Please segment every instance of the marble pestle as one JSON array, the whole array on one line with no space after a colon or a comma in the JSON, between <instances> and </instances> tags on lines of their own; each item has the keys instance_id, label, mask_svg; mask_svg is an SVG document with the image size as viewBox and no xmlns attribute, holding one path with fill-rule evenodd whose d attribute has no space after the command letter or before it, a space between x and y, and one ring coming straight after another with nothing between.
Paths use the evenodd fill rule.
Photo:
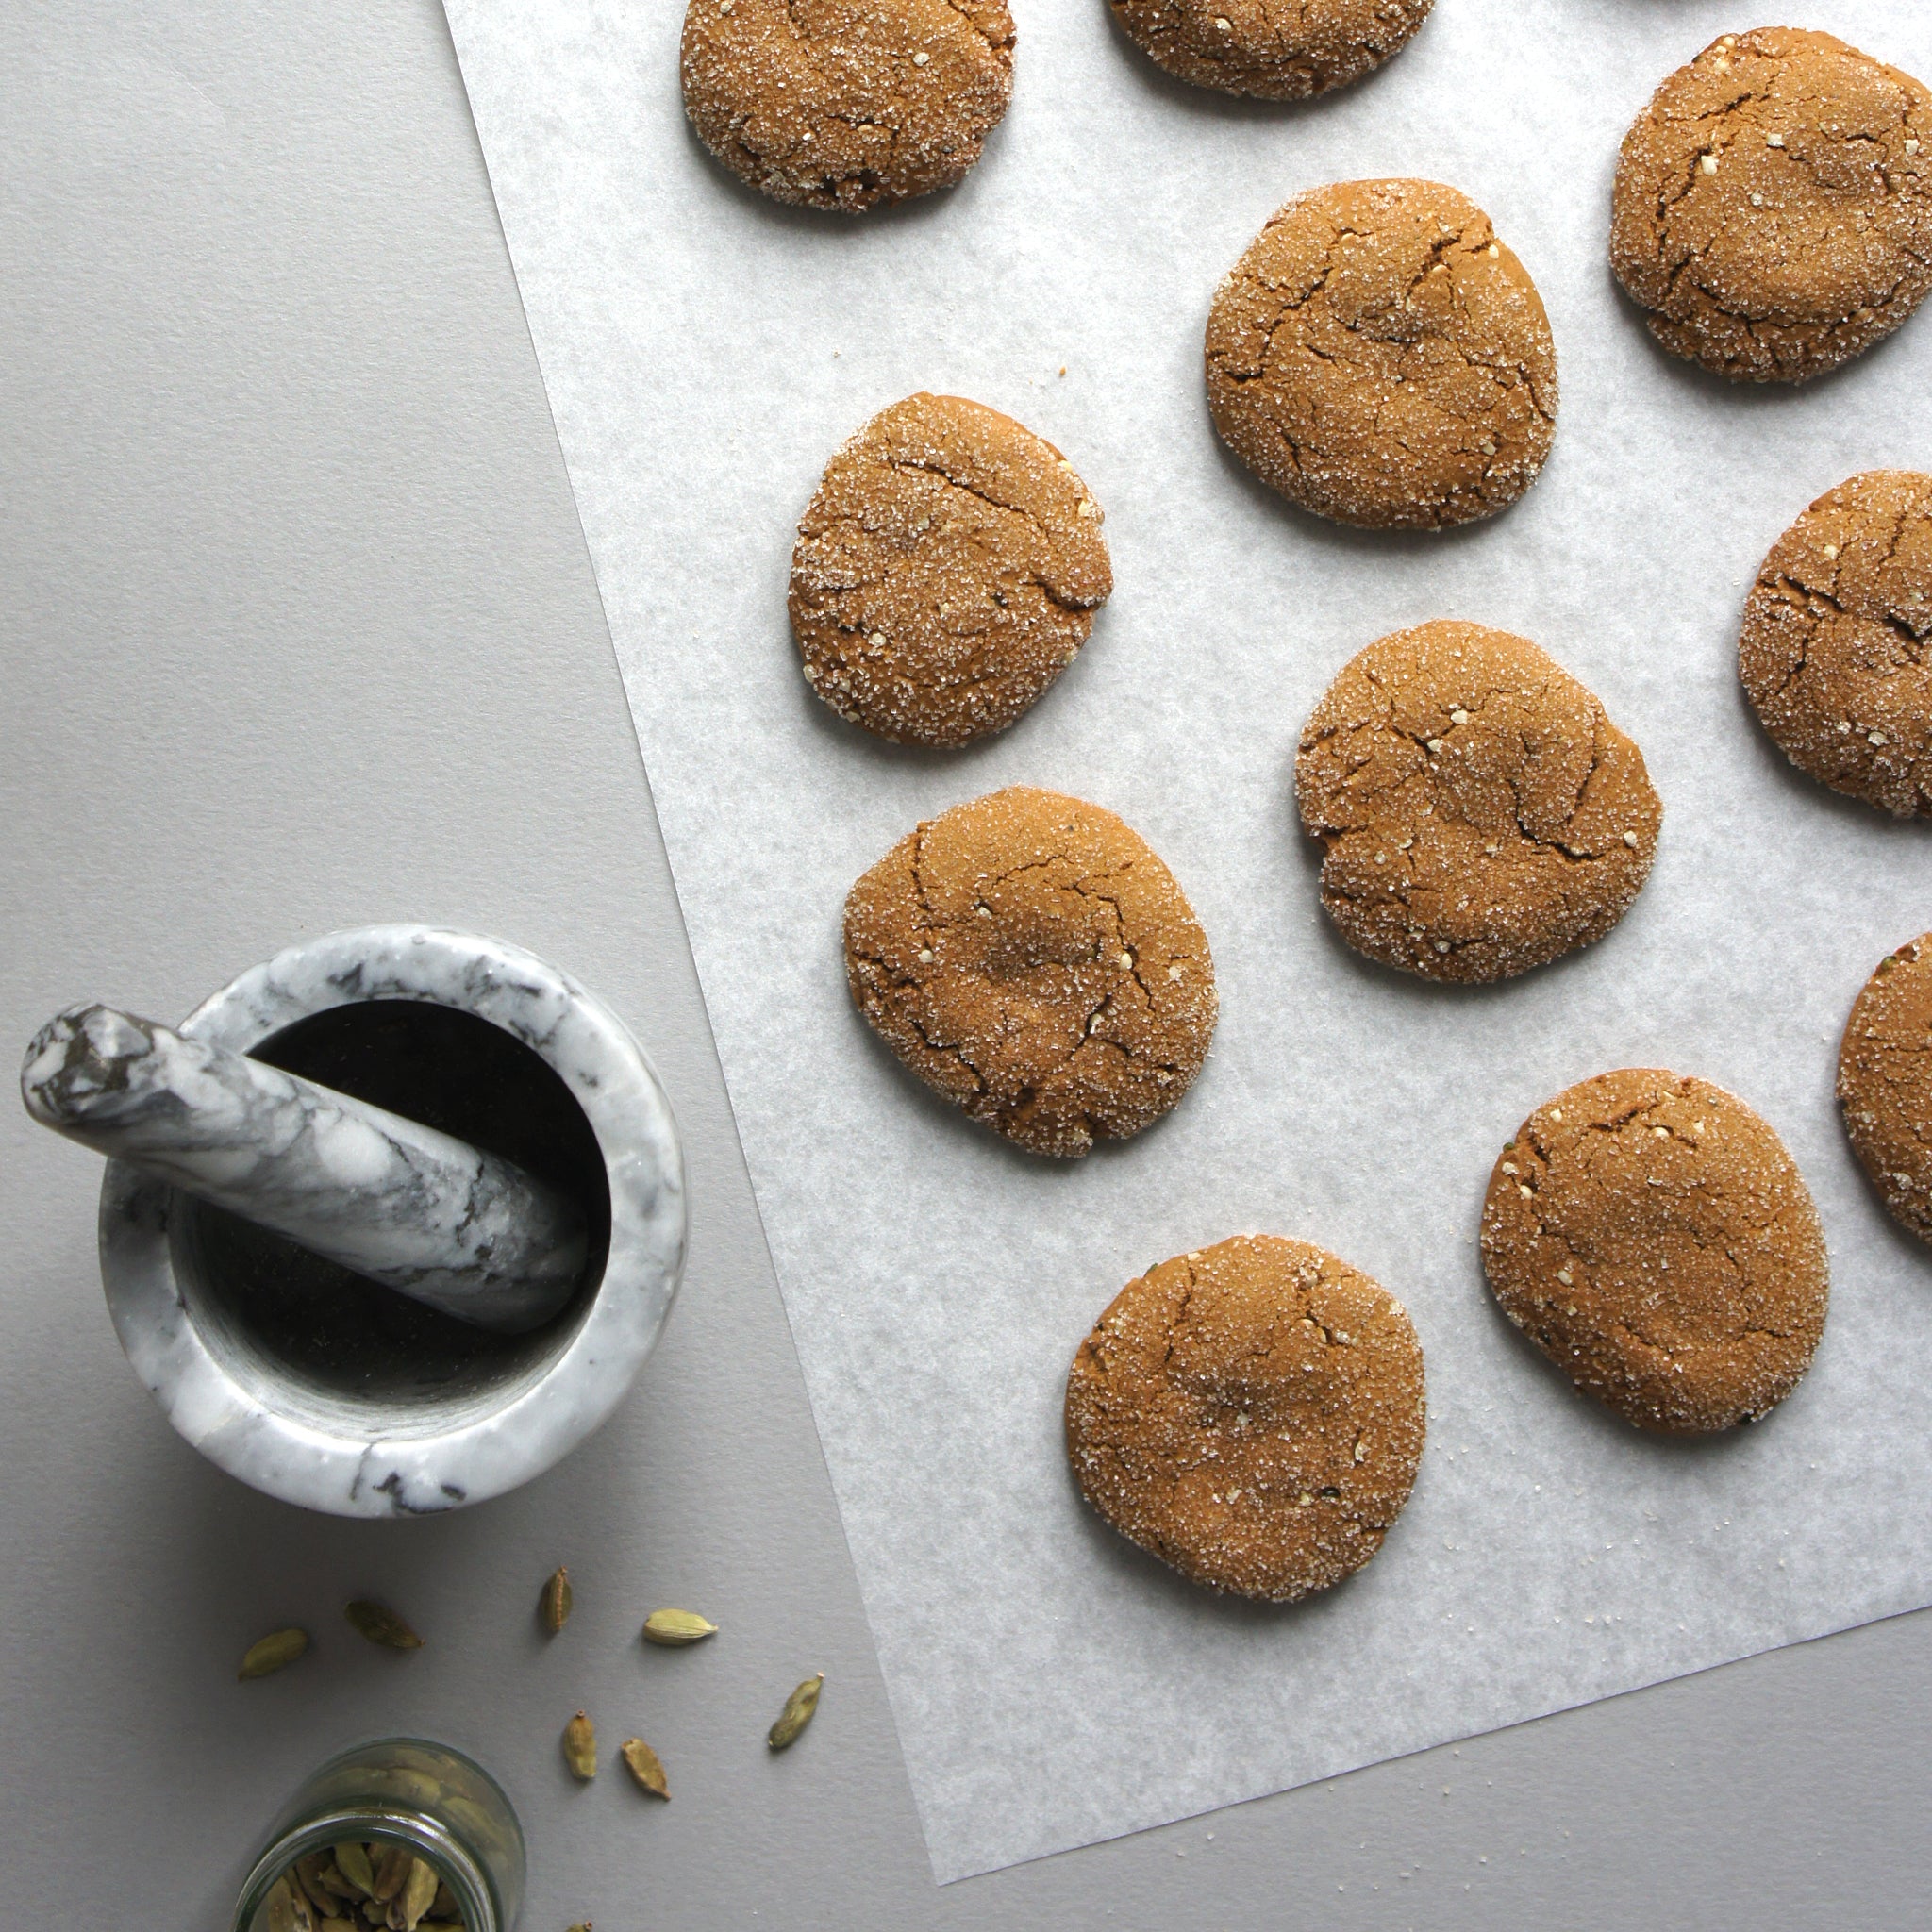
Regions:
<instances>
[{"instance_id":1,"label":"marble pestle","mask_svg":"<svg viewBox=\"0 0 1932 1932\"><path fill-rule=\"evenodd\" d=\"M22 1091L29 1114L63 1135L262 1226L376 1283L478 1326L512 1335L539 1326L560 1309L579 1283L589 1241L583 1216L562 1194L521 1169L454 1137L253 1059L102 1005L73 1008L48 1024L30 1044L22 1069Z\"/></svg>"}]
</instances>

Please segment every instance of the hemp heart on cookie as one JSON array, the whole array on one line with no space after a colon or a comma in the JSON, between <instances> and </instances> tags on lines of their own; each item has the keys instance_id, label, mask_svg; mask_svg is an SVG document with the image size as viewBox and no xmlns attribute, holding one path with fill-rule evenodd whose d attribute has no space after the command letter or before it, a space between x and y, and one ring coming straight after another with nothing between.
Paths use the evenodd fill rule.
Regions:
<instances>
[{"instance_id":1,"label":"hemp heart on cookie","mask_svg":"<svg viewBox=\"0 0 1932 1932\"><path fill-rule=\"evenodd\" d=\"M727 169L780 201L853 214L952 185L979 159L985 139L1007 110L1011 92L1014 28L1004 0L690 0L682 38L681 75L686 112L702 142Z\"/></svg>"},{"instance_id":2,"label":"hemp heart on cookie","mask_svg":"<svg viewBox=\"0 0 1932 1932\"><path fill-rule=\"evenodd\" d=\"M1240 1237L1162 1262L1121 1291L1077 1350L1068 1380L1063 1421L1071 1466L1086 1500L1117 1530L1198 1583L1224 1591L1286 1604L1333 1585L1374 1557L1411 1493L1426 1431L1423 1354L1407 1311L1379 1284L1317 1246L1275 1236Z\"/></svg>"},{"instance_id":3,"label":"hemp heart on cookie","mask_svg":"<svg viewBox=\"0 0 1932 1932\"><path fill-rule=\"evenodd\" d=\"M958 807L909 833L855 884L845 905L844 935L848 985L862 1014L908 1070L976 1119L1036 1155L1084 1156L1097 1138L1128 1138L1175 1107L1203 1065L1219 1009L1208 941L1172 874L1141 839L1111 812L1059 793L1015 786Z\"/></svg>"},{"instance_id":4,"label":"hemp heart on cookie","mask_svg":"<svg viewBox=\"0 0 1932 1932\"><path fill-rule=\"evenodd\" d=\"M1274 213L1214 295L1206 338L1207 385L1214 423L1230 448L1266 483L1308 511L1360 527L1440 527L1489 517L1518 499L1532 484L1551 450L1557 405L1557 363L1547 315L1528 271L1494 233L1488 216L1456 190L1425 180L1388 179L1336 184L1304 192Z\"/></svg>"},{"instance_id":5,"label":"hemp heart on cookie","mask_svg":"<svg viewBox=\"0 0 1932 1932\"><path fill-rule=\"evenodd\" d=\"M1074 659L1112 586L1101 509L1060 451L1003 413L964 398L919 393L882 410L834 456L799 525L791 574L790 614L807 681L838 714L892 741L955 748L1013 724Z\"/></svg>"},{"instance_id":6,"label":"hemp heart on cookie","mask_svg":"<svg viewBox=\"0 0 1932 1932\"><path fill-rule=\"evenodd\" d=\"M1760 1418L1796 1388L1822 1336L1828 1302L1828 1266L1823 1232L1807 1185L1775 1131L1740 1100L1706 1081L1657 1069L1624 1069L1573 1086L1531 1114L1497 1159L1482 1213L1481 1250L1490 1284L1506 1314L1575 1385L1639 1427L1669 1433L1706 1433Z\"/></svg>"},{"instance_id":7,"label":"hemp heart on cookie","mask_svg":"<svg viewBox=\"0 0 1932 1932\"><path fill-rule=\"evenodd\" d=\"M1666 79L1624 139L1613 194L1610 263L1626 291L1647 311L1650 333L1670 352L1731 379L1800 382L1840 365L1898 328L1932 288L1932 96L1919 81L1823 32L1770 27L1722 37Z\"/></svg>"}]
</instances>

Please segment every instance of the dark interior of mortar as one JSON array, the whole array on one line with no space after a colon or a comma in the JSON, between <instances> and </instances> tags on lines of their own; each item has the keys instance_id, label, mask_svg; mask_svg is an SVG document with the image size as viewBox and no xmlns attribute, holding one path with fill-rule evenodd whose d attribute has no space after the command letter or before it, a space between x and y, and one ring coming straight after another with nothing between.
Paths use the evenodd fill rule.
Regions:
<instances>
[{"instance_id":1,"label":"dark interior of mortar","mask_svg":"<svg viewBox=\"0 0 1932 1932\"><path fill-rule=\"evenodd\" d=\"M577 1202L591 1232L589 1257L572 1301L542 1328L508 1337L473 1326L368 1280L224 1210L177 1194L179 1237L193 1258L186 1284L209 1340L283 1379L292 1373L328 1398L386 1407L425 1405L425 1424L455 1399L481 1397L523 1379L561 1351L581 1321L605 1267L609 1231L608 1185L594 1131L563 1079L540 1055L504 1029L471 1013L430 1004L394 1000L351 1003L310 1015L251 1049L251 1057L449 1133L522 1166Z\"/></svg>"}]
</instances>

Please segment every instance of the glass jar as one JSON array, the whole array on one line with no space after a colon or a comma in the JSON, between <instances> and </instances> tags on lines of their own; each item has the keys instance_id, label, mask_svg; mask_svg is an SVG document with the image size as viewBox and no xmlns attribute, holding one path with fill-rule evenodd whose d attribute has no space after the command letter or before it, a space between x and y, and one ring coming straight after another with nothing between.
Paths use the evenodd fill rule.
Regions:
<instances>
[{"instance_id":1,"label":"glass jar","mask_svg":"<svg viewBox=\"0 0 1932 1932\"><path fill-rule=\"evenodd\" d=\"M245 1880L231 1923L232 1932L268 1932L267 1894L293 1861L348 1840L401 1845L434 1866L450 1890L467 1932L511 1932L522 1902L525 1862L524 1838L512 1807L497 1784L475 1762L446 1745L398 1737L358 1746L329 1760L308 1779L276 1820L270 1841Z\"/></svg>"}]
</instances>

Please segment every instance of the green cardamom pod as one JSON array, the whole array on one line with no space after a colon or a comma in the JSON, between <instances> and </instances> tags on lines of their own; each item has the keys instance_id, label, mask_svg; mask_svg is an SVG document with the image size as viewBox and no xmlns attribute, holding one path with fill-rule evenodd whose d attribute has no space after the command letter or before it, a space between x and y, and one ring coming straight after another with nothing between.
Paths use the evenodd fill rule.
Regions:
<instances>
[{"instance_id":1,"label":"green cardamom pod","mask_svg":"<svg viewBox=\"0 0 1932 1932\"><path fill-rule=\"evenodd\" d=\"M559 1566L544 1584L540 1599L540 1617L545 1630L552 1636L558 1634L571 1615L574 1605L574 1594L566 1566Z\"/></svg>"},{"instance_id":2,"label":"green cardamom pod","mask_svg":"<svg viewBox=\"0 0 1932 1932\"><path fill-rule=\"evenodd\" d=\"M374 1864L374 1880L371 1896L374 1902L386 1906L401 1893L415 1861L412 1854L406 1845L387 1844L381 1847Z\"/></svg>"},{"instance_id":3,"label":"green cardamom pod","mask_svg":"<svg viewBox=\"0 0 1932 1932\"><path fill-rule=\"evenodd\" d=\"M389 1932L414 1932L434 1900L440 1881L434 1867L419 1857L412 1859L401 1890L391 1903L389 1917Z\"/></svg>"},{"instance_id":4,"label":"green cardamom pod","mask_svg":"<svg viewBox=\"0 0 1932 1932\"><path fill-rule=\"evenodd\" d=\"M295 1932L297 1921L295 1900L288 1878L284 1876L277 1879L266 1896L266 1916L268 1932Z\"/></svg>"},{"instance_id":5,"label":"green cardamom pod","mask_svg":"<svg viewBox=\"0 0 1932 1932\"><path fill-rule=\"evenodd\" d=\"M585 1921L574 1924L568 1928L568 1932L593 1932L592 1922Z\"/></svg>"},{"instance_id":6,"label":"green cardamom pod","mask_svg":"<svg viewBox=\"0 0 1932 1932\"><path fill-rule=\"evenodd\" d=\"M309 1645L308 1633L298 1627L291 1627L269 1634L251 1645L245 1654L238 1674L238 1681L245 1681L263 1676L285 1668L304 1655Z\"/></svg>"},{"instance_id":7,"label":"green cardamom pod","mask_svg":"<svg viewBox=\"0 0 1932 1932\"><path fill-rule=\"evenodd\" d=\"M579 1709L566 1726L563 1735L563 1756L572 1774L580 1781L588 1782L595 1776L597 1768L597 1752L594 1726L584 1711Z\"/></svg>"},{"instance_id":8,"label":"green cardamom pod","mask_svg":"<svg viewBox=\"0 0 1932 1932\"><path fill-rule=\"evenodd\" d=\"M789 1748L809 1724L817 1707L824 1674L821 1673L803 1680L789 1696L783 1709L768 1733L768 1747L774 1752Z\"/></svg>"},{"instance_id":9,"label":"green cardamom pod","mask_svg":"<svg viewBox=\"0 0 1932 1932\"><path fill-rule=\"evenodd\" d=\"M664 1767L655 1751L641 1738L631 1738L621 1746L619 1755L641 1790L668 1802L670 1795Z\"/></svg>"},{"instance_id":10,"label":"green cardamom pod","mask_svg":"<svg viewBox=\"0 0 1932 1932\"><path fill-rule=\"evenodd\" d=\"M358 1841L342 1841L332 1847L336 1869L358 1896L365 1899L373 1895L374 1882L373 1868L365 1846Z\"/></svg>"},{"instance_id":11,"label":"green cardamom pod","mask_svg":"<svg viewBox=\"0 0 1932 1932\"><path fill-rule=\"evenodd\" d=\"M356 1600L344 1606L344 1616L354 1628L371 1643L401 1651L409 1651L423 1647L424 1641L405 1620L384 1606L369 1600Z\"/></svg>"},{"instance_id":12,"label":"green cardamom pod","mask_svg":"<svg viewBox=\"0 0 1932 1932\"><path fill-rule=\"evenodd\" d=\"M356 1932L356 1923L350 1919L339 1917L325 1917L318 1923L317 1932Z\"/></svg>"},{"instance_id":13,"label":"green cardamom pod","mask_svg":"<svg viewBox=\"0 0 1932 1932\"><path fill-rule=\"evenodd\" d=\"M668 1607L656 1610L648 1617L643 1626L642 1635L647 1641L668 1647L680 1647L699 1642L716 1632L717 1626L696 1613Z\"/></svg>"}]
</instances>

